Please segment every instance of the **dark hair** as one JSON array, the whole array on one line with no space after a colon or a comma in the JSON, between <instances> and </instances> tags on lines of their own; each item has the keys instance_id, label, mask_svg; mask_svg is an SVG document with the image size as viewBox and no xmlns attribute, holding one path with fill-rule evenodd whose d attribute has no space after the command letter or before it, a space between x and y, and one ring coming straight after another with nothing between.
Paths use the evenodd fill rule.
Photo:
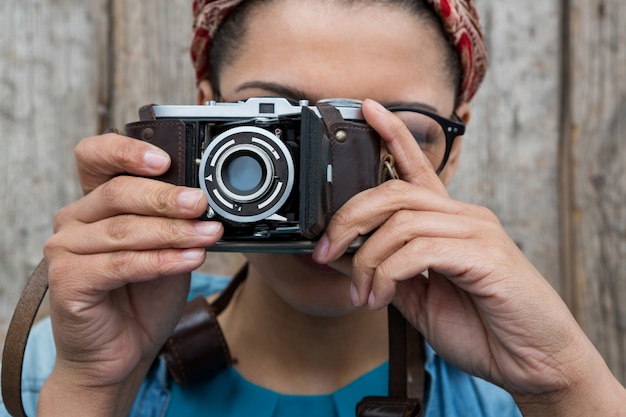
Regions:
<instances>
[{"instance_id":1,"label":"dark hair","mask_svg":"<svg viewBox=\"0 0 626 417\"><path fill-rule=\"evenodd\" d=\"M245 0L235 8L219 27L214 36L209 54L209 81L217 98L221 98L220 83L220 74L223 67L234 60L242 44L241 40L244 36L247 27L246 23L258 5L269 4L277 0ZM399 6L411 12L417 17L421 19L438 33L445 59L444 65L447 70L449 82L454 86L455 97L459 97L462 79L462 66L459 54L444 29L440 17L430 4L423 0L339 0L342 4L353 5L365 3L370 4L379 4Z\"/></svg>"}]
</instances>

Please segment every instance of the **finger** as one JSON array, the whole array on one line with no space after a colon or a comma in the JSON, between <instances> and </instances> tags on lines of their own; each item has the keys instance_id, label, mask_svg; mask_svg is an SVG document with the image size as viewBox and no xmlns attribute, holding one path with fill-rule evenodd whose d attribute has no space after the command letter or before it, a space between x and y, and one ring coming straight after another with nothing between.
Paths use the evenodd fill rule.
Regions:
<instances>
[{"instance_id":1,"label":"finger","mask_svg":"<svg viewBox=\"0 0 626 417\"><path fill-rule=\"evenodd\" d=\"M131 283L149 282L158 278L188 273L198 268L204 261L206 257L206 252L204 248L179 249L168 249L145 251L124 251L109 253L78 256L67 254L60 256L52 253L48 247L45 251L46 259L50 259L49 268L50 287L55 288L59 291L67 291L83 294L87 296L103 296L107 293Z\"/></svg>"},{"instance_id":2,"label":"finger","mask_svg":"<svg viewBox=\"0 0 626 417\"><path fill-rule=\"evenodd\" d=\"M343 254L351 242L360 235L366 235L378 227L396 212L404 209L409 210L428 211L452 214L460 214L482 218L487 215L486 209L482 210L471 205L453 200L422 187L417 187L404 181L389 181L379 186L362 192L353 197L334 214L329 223L313 254L314 259L320 263L326 263L334 260Z\"/></svg>"},{"instance_id":3,"label":"finger","mask_svg":"<svg viewBox=\"0 0 626 417\"><path fill-rule=\"evenodd\" d=\"M416 212L401 210L395 213L377 230L371 235L353 257L353 280L358 297L353 300L356 305L363 305L367 302L372 286L371 282L380 268L401 268L405 265L396 265L392 262L384 262L408 243L415 239L434 238L445 238L466 239L471 237L473 229L459 217L433 212ZM416 271L418 275L423 273L426 269ZM391 274L383 272L383 276ZM393 271L394 275L399 271Z\"/></svg>"},{"instance_id":4,"label":"finger","mask_svg":"<svg viewBox=\"0 0 626 417\"><path fill-rule=\"evenodd\" d=\"M146 250L172 248L193 248L210 246L216 243L221 237L224 230L220 222L211 222L131 215L120 215L92 223L85 224L77 222L71 223L60 232L53 235L50 239L49 245L61 247L70 252L77 254L90 254L131 250L141 251Z\"/></svg>"},{"instance_id":5,"label":"finger","mask_svg":"<svg viewBox=\"0 0 626 417\"><path fill-rule=\"evenodd\" d=\"M440 251L446 251L445 246L440 242L450 239L427 238L421 238L413 240L399 250L394 252L380 263L375 270L369 286L370 290L366 297L365 302L370 309L381 309L388 305L396 295L396 288L399 283L419 277L423 277L423 273L429 270L429 266L443 255L433 253Z\"/></svg>"},{"instance_id":6,"label":"finger","mask_svg":"<svg viewBox=\"0 0 626 417\"><path fill-rule=\"evenodd\" d=\"M148 216L174 217L181 218L195 218L201 216L207 208L207 202L203 192L199 189L176 186L156 180L136 177L120 176L111 179L87 195L59 211L55 220L56 228L68 219L77 220L84 223L91 223L105 218L123 214L136 214Z\"/></svg>"},{"instance_id":7,"label":"finger","mask_svg":"<svg viewBox=\"0 0 626 417\"><path fill-rule=\"evenodd\" d=\"M88 194L100 185L117 175L127 173L142 176L157 176L166 172L170 165L170 157L166 152L159 148L146 142L121 135L111 133L85 139L80 142L75 149L75 157L81 186L84 194Z\"/></svg>"},{"instance_id":8,"label":"finger","mask_svg":"<svg viewBox=\"0 0 626 417\"><path fill-rule=\"evenodd\" d=\"M376 275L399 277L404 278L421 274L433 265L426 263L418 267L425 250L423 246L445 239L455 244L473 239L478 243L483 231L491 228L485 221L478 221L471 217L435 212L418 212L407 210L400 210L395 213L377 230L371 235L353 257L353 277L356 294L354 300L356 305L363 305L368 302L368 298L372 289L372 282ZM393 254L402 250L407 255L406 259Z\"/></svg>"},{"instance_id":9,"label":"finger","mask_svg":"<svg viewBox=\"0 0 626 417\"><path fill-rule=\"evenodd\" d=\"M366 120L370 126L376 130L383 140L388 150L394 157L400 178L408 182L424 186L443 195L448 195L445 187L439 178L430 162L421 150L417 142L404 123L394 114L375 101L368 99L363 102L363 112Z\"/></svg>"},{"instance_id":10,"label":"finger","mask_svg":"<svg viewBox=\"0 0 626 417\"><path fill-rule=\"evenodd\" d=\"M493 224L483 224L486 230L477 230L474 237L467 238L447 237L416 237L385 259L376 267L372 280L368 303L373 308L381 308L392 300L395 293L395 287L398 282L410 279L427 270L431 270L446 277L458 287L474 296L489 299L501 298L506 293L513 294L517 285L514 279L509 279L507 284L503 285L502 281L518 275L516 271L528 268L528 263L513 242L503 233L494 233Z\"/></svg>"}]
</instances>

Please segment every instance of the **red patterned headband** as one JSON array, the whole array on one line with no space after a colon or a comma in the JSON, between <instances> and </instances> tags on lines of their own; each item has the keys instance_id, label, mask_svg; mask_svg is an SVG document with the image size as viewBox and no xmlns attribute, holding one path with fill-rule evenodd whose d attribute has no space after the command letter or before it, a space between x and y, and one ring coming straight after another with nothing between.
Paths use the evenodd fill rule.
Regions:
<instances>
[{"instance_id":1,"label":"red patterned headband","mask_svg":"<svg viewBox=\"0 0 626 417\"><path fill-rule=\"evenodd\" d=\"M459 100L468 101L474 96L486 73L488 62L486 47L477 12L472 0L425 0L430 3L441 18L444 27L460 56L463 69L463 79ZM193 0L194 34L191 49L191 55L198 81L207 78L209 69L208 52L213 35L219 26L230 12L234 8L244 0Z\"/></svg>"}]
</instances>

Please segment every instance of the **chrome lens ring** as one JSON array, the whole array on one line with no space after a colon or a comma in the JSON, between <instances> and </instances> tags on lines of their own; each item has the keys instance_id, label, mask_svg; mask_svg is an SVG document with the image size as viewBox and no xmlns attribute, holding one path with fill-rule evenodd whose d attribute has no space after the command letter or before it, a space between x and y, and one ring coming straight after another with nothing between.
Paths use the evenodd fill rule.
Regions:
<instances>
[{"instance_id":1,"label":"chrome lens ring","mask_svg":"<svg viewBox=\"0 0 626 417\"><path fill-rule=\"evenodd\" d=\"M285 203L291 194L295 180L295 167L293 159L287 147L277 136L266 130L255 126L239 126L222 132L212 139L202 156L199 171L199 183L207 198L211 209L219 216L236 223L251 223L265 219L275 214ZM243 156L252 158L261 170L262 176L258 183L246 190L237 189L229 179L228 170L232 161Z\"/></svg>"},{"instance_id":2,"label":"chrome lens ring","mask_svg":"<svg viewBox=\"0 0 626 417\"><path fill-rule=\"evenodd\" d=\"M274 175L274 171L272 162L265 152L259 146L248 144L238 144L228 149L220 155L215 168L217 185L228 198L239 203L246 203L254 201L263 196L269 190ZM252 174L255 178L246 178L239 181L233 181L233 174L237 175L237 172L231 172L236 163L245 158L254 162L250 165L249 161L245 164L252 168L248 170L259 170ZM257 183L253 186L250 186L251 183ZM238 186L235 183L242 184Z\"/></svg>"}]
</instances>

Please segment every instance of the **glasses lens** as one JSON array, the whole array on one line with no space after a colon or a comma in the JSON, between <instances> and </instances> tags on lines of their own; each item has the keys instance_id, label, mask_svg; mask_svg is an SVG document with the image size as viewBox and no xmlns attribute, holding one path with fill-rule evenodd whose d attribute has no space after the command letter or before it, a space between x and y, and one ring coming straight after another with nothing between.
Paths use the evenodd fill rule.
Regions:
<instances>
[{"instance_id":1,"label":"glasses lens","mask_svg":"<svg viewBox=\"0 0 626 417\"><path fill-rule=\"evenodd\" d=\"M446 150L446 136L443 127L436 121L430 117L420 113L409 111L395 111L394 113L403 121L418 143L421 149L430 161L434 168L437 169L443 161Z\"/></svg>"}]
</instances>

